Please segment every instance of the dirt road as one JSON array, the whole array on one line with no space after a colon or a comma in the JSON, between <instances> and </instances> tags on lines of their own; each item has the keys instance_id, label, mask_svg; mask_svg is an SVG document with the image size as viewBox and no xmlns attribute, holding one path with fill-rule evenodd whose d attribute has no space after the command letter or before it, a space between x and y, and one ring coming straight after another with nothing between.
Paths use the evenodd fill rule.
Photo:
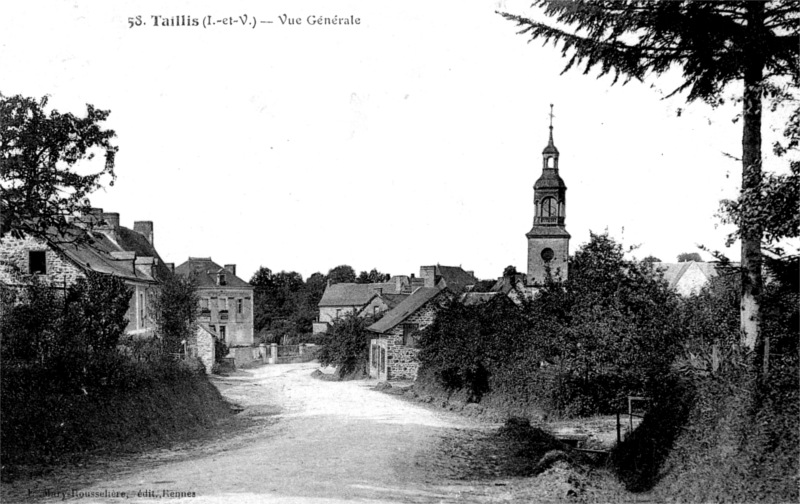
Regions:
<instances>
[{"instance_id":1,"label":"dirt road","mask_svg":"<svg viewBox=\"0 0 800 504\"><path fill-rule=\"evenodd\" d=\"M147 502L160 501L202 503L297 502L461 502L478 499L480 489L468 482L446 481L421 459L437 455L430 450L444 434L457 430L486 429L451 413L434 411L373 390L375 383L366 381L332 382L313 379L310 375L317 365L308 363L260 367L239 375L218 380L217 385L228 399L243 407L239 422L249 427L225 438L176 451L155 453L140 457L123 467L109 468L109 473L88 486L73 488L66 481L63 488L52 487L46 502L61 501L65 490L68 500L83 502Z\"/></svg>"}]
</instances>

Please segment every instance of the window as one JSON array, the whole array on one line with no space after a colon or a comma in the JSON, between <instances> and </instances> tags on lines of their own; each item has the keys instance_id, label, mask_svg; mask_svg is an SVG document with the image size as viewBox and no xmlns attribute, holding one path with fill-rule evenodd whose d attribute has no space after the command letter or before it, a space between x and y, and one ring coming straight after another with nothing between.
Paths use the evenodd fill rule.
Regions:
<instances>
[{"instance_id":1,"label":"window","mask_svg":"<svg viewBox=\"0 0 800 504\"><path fill-rule=\"evenodd\" d=\"M408 323L403 324L403 345L411 347L416 347L416 342L415 333L418 328L418 324Z\"/></svg>"},{"instance_id":2,"label":"window","mask_svg":"<svg viewBox=\"0 0 800 504\"><path fill-rule=\"evenodd\" d=\"M208 310L209 308L209 298L201 298L200 301L200 308L203 310Z\"/></svg>"},{"instance_id":3,"label":"window","mask_svg":"<svg viewBox=\"0 0 800 504\"><path fill-rule=\"evenodd\" d=\"M243 312L243 299L239 298L241 299L237 299L236 303L237 307L237 312L238 314L242 314Z\"/></svg>"},{"instance_id":4,"label":"window","mask_svg":"<svg viewBox=\"0 0 800 504\"><path fill-rule=\"evenodd\" d=\"M221 297L219 298L218 299L218 310L221 311L226 310L228 309L227 302L227 298Z\"/></svg>"},{"instance_id":5,"label":"window","mask_svg":"<svg viewBox=\"0 0 800 504\"><path fill-rule=\"evenodd\" d=\"M378 306L374 306L373 309L373 316L377 316L378 315L380 311L380 307Z\"/></svg>"},{"instance_id":6,"label":"window","mask_svg":"<svg viewBox=\"0 0 800 504\"><path fill-rule=\"evenodd\" d=\"M548 157L547 160L547 167L550 168L554 168L554 157Z\"/></svg>"},{"instance_id":7,"label":"window","mask_svg":"<svg viewBox=\"0 0 800 504\"><path fill-rule=\"evenodd\" d=\"M145 323L145 317L146 313L145 308L145 297L143 292L139 292L139 310L140 328L143 328Z\"/></svg>"},{"instance_id":8,"label":"window","mask_svg":"<svg viewBox=\"0 0 800 504\"><path fill-rule=\"evenodd\" d=\"M219 336L221 341L224 342L226 341L226 326L222 325L220 325L219 328Z\"/></svg>"},{"instance_id":9,"label":"window","mask_svg":"<svg viewBox=\"0 0 800 504\"><path fill-rule=\"evenodd\" d=\"M216 333L216 326L214 325L209 325L209 328L212 333Z\"/></svg>"},{"instance_id":10,"label":"window","mask_svg":"<svg viewBox=\"0 0 800 504\"><path fill-rule=\"evenodd\" d=\"M335 314L335 318L340 318L341 314L341 309L336 309Z\"/></svg>"},{"instance_id":11,"label":"window","mask_svg":"<svg viewBox=\"0 0 800 504\"><path fill-rule=\"evenodd\" d=\"M227 284L226 279L226 277L224 273L218 273L217 277L217 281L218 285L223 286Z\"/></svg>"},{"instance_id":12,"label":"window","mask_svg":"<svg viewBox=\"0 0 800 504\"><path fill-rule=\"evenodd\" d=\"M29 251L29 274L46 274L46 251Z\"/></svg>"},{"instance_id":13,"label":"window","mask_svg":"<svg viewBox=\"0 0 800 504\"><path fill-rule=\"evenodd\" d=\"M554 197L548 197L543 200L541 204L541 217L554 217L558 216L558 205Z\"/></svg>"}]
</instances>

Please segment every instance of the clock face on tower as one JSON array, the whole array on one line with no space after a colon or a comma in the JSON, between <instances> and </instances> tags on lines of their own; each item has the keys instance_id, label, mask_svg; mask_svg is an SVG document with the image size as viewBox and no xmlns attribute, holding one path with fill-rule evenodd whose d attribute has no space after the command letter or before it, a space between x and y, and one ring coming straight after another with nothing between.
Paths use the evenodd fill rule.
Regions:
<instances>
[{"instance_id":1,"label":"clock face on tower","mask_svg":"<svg viewBox=\"0 0 800 504\"><path fill-rule=\"evenodd\" d=\"M545 262L549 262L553 259L554 255L554 251L550 248L546 248L541 251L541 256L542 258Z\"/></svg>"}]
</instances>

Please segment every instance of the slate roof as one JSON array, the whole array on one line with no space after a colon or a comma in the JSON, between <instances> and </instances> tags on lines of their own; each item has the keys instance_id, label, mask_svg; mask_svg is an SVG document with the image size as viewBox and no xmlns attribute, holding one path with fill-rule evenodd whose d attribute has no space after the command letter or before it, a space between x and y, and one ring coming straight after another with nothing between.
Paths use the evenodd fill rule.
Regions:
<instances>
[{"instance_id":1,"label":"slate roof","mask_svg":"<svg viewBox=\"0 0 800 504\"><path fill-rule=\"evenodd\" d=\"M445 280L445 284L452 292L461 292L472 286L476 285L479 281L474 275L466 271L461 266L443 266L438 264L434 266L425 266L421 267L421 277L423 268L434 268L434 273L436 277L436 284L441 279Z\"/></svg>"},{"instance_id":2,"label":"slate roof","mask_svg":"<svg viewBox=\"0 0 800 504\"><path fill-rule=\"evenodd\" d=\"M188 260L175 268L175 273L184 276L196 274L198 288L220 288L222 287L239 289L244 288L254 289L251 285L216 263L209 257L190 257ZM225 274L226 285L221 286L217 284L217 275L222 269Z\"/></svg>"},{"instance_id":3,"label":"slate roof","mask_svg":"<svg viewBox=\"0 0 800 504\"><path fill-rule=\"evenodd\" d=\"M467 292L462 295L461 300L462 303L467 306L479 305L490 301L498 296L502 296L504 294L500 292Z\"/></svg>"},{"instance_id":4,"label":"slate roof","mask_svg":"<svg viewBox=\"0 0 800 504\"><path fill-rule=\"evenodd\" d=\"M389 306L390 310L398 305L410 295L408 294L385 294L385 293L380 296L386 303Z\"/></svg>"},{"instance_id":5,"label":"slate roof","mask_svg":"<svg viewBox=\"0 0 800 504\"><path fill-rule=\"evenodd\" d=\"M168 277L171 273L164 264L154 247L150 244L144 236L127 228L121 227L114 229L96 229L91 232L76 225L68 228L66 234L57 236L53 229L53 236L49 243L52 248L58 251L79 268L105 274L114 275L130 281L137 281L151 283ZM133 258L116 258L111 253L134 252L128 255L152 257L156 259L153 275L144 273L134 266ZM70 240L90 232L91 240L87 241L75 242Z\"/></svg>"},{"instance_id":6,"label":"slate roof","mask_svg":"<svg viewBox=\"0 0 800 504\"><path fill-rule=\"evenodd\" d=\"M396 284L391 282L384 282L382 283L370 283L366 284L352 283L338 283L327 286L319 303L317 305L321 307L350 306L362 306L367 304L371 299L377 295L378 289L382 289L382 295L389 294L396 294Z\"/></svg>"},{"instance_id":7,"label":"slate roof","mask_svg":"<svg viewBox=\"0 0 800 504\"><path fill-rule=\"evenodd\" d=\"M675 288L687 271L694 266L696 267L709 279L717 276L716 263L710 262L704 262L689 261L677 263L654 262L653 266L663 271L664 278L669 284L670 288Z\"/></svg>"},{"instance_id":8,"label":"slate roof","mask_svg":"<svg viewBox=\"0 0 800 504\"><path fill-rule=\"evenodd\" d=\"M157 259L155 266L155 275L157 279L165 279L172 275L172 273L162 259L155 248L144 235L128 228L121 226L113 229L105 229L100 231L106 238L115 243L118 247L124 251L135 252L136 256L141 257L153 257Z\"/></svg>"},{"instance_id":9,"label":"slate roof","mask_svg":"<svg viewBox=\"0 0 800 504\"><path fill-rule=\"evenodd\" d=\"M426 304L446 290L437 288L421 287L415 291L394 308L386 312L382 318L368 328L369 331L384 334L403 322L407 318Z\"/></svg>"}]
</instances>

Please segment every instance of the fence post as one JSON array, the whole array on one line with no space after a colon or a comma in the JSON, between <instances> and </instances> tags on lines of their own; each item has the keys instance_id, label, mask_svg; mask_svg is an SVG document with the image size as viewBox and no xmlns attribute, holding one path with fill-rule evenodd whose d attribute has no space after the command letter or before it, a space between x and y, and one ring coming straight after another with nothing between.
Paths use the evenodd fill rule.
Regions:
<instances>
[{"instance_id":1,"label":"fence post","mask_svg":"<svg viewBox=\"0 0 800 504\"><path fill-rule=\"evenodd\" d=\"M264 343L260 343L262 344L259 344L259 352L260 352L263 363L268 363L268 359L266 350L266 346Z\"/></svg>"},{"instance_id":2,"label":"fence post","mask_svg":"<svg viewBox=\"0 0 800 504\"><path fill-rule=\"evenodd\" d=\"M275 342L270 345L270 356L269 363L272 364L277 364L278 352L278 346Z\"/></svg>"}]
</instances>

